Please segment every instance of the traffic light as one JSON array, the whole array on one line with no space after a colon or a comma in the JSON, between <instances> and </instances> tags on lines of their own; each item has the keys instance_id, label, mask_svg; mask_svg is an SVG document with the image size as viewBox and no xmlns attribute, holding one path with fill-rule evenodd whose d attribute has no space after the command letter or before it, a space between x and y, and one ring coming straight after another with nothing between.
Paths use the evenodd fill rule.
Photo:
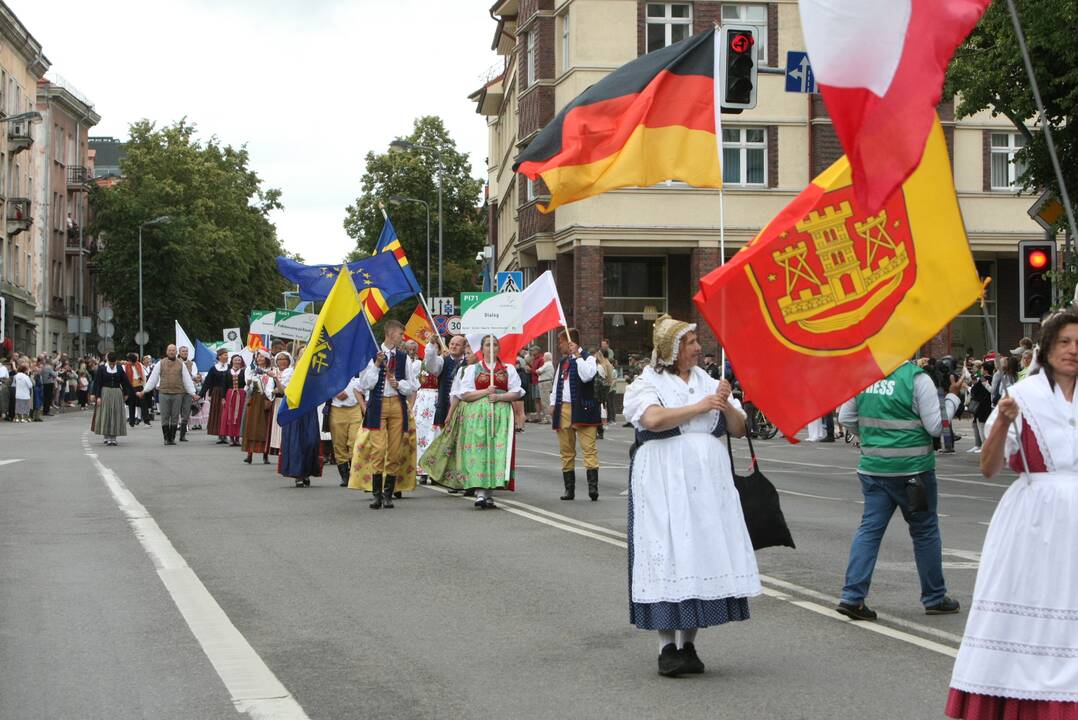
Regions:
<instances>
[{"instance_id":1,"label":"traffic light","mask_svg":"<svg viewBox=\"0 0 1078 720\"><path fill-rule=\"evenodd\" d=\"M719 100L723 112L737 113L744 109L750 109L756 107L757 93L756 28L748 25L722 25L719 29L717 38L720 43L719 62L721 96Z\"/></svg>"},{"instance_id":2,"label":"traffic light","mask_svg":"<svg viewBox=\"0 0 1078 720\"><path fill-rule=\"evenodd\" d=\"M1020 322L1040 322L1052 306L1054 297L1053 283L1050 274L1054 269L1056 247L1054 241L1023 241L1019 243L1019 253L1020 271L1019 278Z\"/></svg>"}]
</instances>

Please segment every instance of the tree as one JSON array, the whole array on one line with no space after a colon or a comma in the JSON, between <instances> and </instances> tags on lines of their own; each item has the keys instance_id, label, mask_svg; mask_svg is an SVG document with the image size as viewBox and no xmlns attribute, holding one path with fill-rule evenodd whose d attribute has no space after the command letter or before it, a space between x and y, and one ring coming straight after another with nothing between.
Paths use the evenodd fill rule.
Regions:
<instances>
[{"instance_id":1,"label":"tree","mask_svg":"<svg viewBox=\"0 0 1078 720\"><path fill-rule=\"evenodd\" d=\"M431 220L431 288L437 293L438 264L437 231L437 174L439 170L439 156L427 150L418 149L399 153L368 153L359 197L348 207L344 225L346 232L357 242L349 261L366 257L373 249L384 223L379 203L384 203L421 287L426 290L426 212L422 204L413 202L391 205L388 196L395 195L423 200L429 203ZM444 264L443 291L447 296L475 289L478 270L474 259L485 243L486 228L480 202L483 180L470 177L470 163L467 154L459 152L438 116L426 116L415 119L412 133L403 139L423 148L439 149L443 170L443 244ZM402 306L400 312L410 313L413 308Z\"/></svg>"},{"instance_id":2,"label":"tree","mask_svg":"<svg viewBox=\"0 0 1078 720\"><path fill-rule=\"evenodd\" d=\"M1015 0L1045 109L1045 117L1040 117L1032 94L1007 6L1002 2L992 3L964 45L957 51L948 73L948 96L958 93L960 100L956 110L957 117L966 117L985 110L1007 117L1026 140L1026 145L1015 157L1026 169L1019 181L1023 189L1033 191L1051 189L1060 197L1058 184L1047 150L1044 134L1037 129L1045 123L1049 125L1068 190L1073 197L1078 189L1078 124L1075 120L1078 109L1078 43L1074 42L1073 29L1078 21L1078 0ZM1075 278L1072 270L1061 280L1066 299L1074 295ZM1024 122L1030 119L1035 123L1032 132Z\"/></svg>"},{"instance_id":3,"label":"tree","mask_svg":"<svg viewBox=\"0 0 1078 720\"><path fill-rule=\"evenodd\" d=\"M169 216L169 222L143 227L144 326L149 335L151 351L161 351L173 338L174 321L178 319L192 337L218 340L223 327L245 326L251 309L277 307L288 284L276 271L275 257L283 252L267 213L281 207L279 189L263 189L257 174L248 168L249 156L245 147L222 146L214 137L203 143L195 138L196 127L184 119L160 129L147 119L132 124L121 167L123 180L112 187L95 188L90 198L95 215L91 230L101 238L105 248L96 257L100 289L115 311L117 347L133 347L138 325L138 225L159 216Z\"/></svg>"}]
</instances>

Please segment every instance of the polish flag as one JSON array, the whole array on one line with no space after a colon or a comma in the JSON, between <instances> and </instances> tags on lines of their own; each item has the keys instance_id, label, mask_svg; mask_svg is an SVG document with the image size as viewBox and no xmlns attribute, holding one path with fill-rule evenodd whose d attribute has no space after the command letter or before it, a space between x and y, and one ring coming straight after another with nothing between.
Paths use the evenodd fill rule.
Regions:
<instances>
[{"instance_id":1,"label":"polish flag","mask_svg":"<svg viewBox=\"0 0 1078 720\"><path fill-rule=\"evenodd\" d=\"M499 338L500 349L499 358L504 364L513 365L520 349L542 334L567 325L565 317L552 273L547 270L521 292L522 318L522 333L509 334ZM468 341L473 350L481 355L482 334L473 334L468 336Z\"/></svg>"},{"instance_id":2,"label":"polish flag","mask_svg":"<svg viewBox=\"0 0 1078 720\"><path fill-rule=\"evenodd\" d=\"M840 142L852 166L854 188L859 202L873 212L909 177L920 161L941 95L945 72L955 50L978 22L990 0L800 0L800 12L805 41L813 71Z\"/></svg>"}]
</instances>

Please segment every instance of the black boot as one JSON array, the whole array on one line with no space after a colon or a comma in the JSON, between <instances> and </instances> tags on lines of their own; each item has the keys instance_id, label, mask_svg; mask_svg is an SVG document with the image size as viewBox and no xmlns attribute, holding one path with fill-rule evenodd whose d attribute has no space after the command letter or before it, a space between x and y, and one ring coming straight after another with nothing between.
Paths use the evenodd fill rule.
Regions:
<instances>
[{"instance_id":1,"label":"black boot","mask_svg":"<svg viewBox=\"0 0 1078 720\"><path fill-rule=\"evenodd\" d=\"M186 435L188 427L186 423L182 423L179 427L179 442L187 442Z\"/></svg>"},{"instance_id":2,"label":"black boot","mask_svg":"<svg viewBox=\"0 0 1078 720\"><path fill-rule=\"evenodd\" d=\"M372 509L379 509L383 507L383 497L382 493L383 487L383 476L379 474L375 474L372 478L372 493L373 499L369 506Z\"/></svg>"},{"instance_id":3,"label":"black boot","mask_svg":"<svg viewBox=\"0 0 1078 720\"><path fill-rule=\"evenodd\" d=\"M394 509L393 496L396 480L395 476L387 476L385 479L385 483L383 493L383 507L387 509Z\"/></svg>"},{"instance_id":4,"label":"black boot","mask_svg":"<svg viewBox=\"0 0 1078 720\"><path fill-rule=\"evenodd\" d=\"M168 445L173 444L170 442L169 431L169 426L165 424L161 424L162 435L163 434L164 445Z\"/></svg>"},{"instance_id":5,"label":"black boot","mask_svg":"<svg viewBox=\"0 0 1078 720\"><path fill-rule=\"evenodd\" d=\"M344 463L339 463L338 468L341 478L340 487L347 487L349 482L350 472L350 464L346 462Z\"/></svg>"},{"instance_id":6,"label":"black boot","mask_svg":"<svg viewBox=\"0 0 1078 720\"><path fill-rule=\"evenodd\" d=\"M604 439L604 426L601 424L597 426L597 439Z\"/></svg>"},{"instance_id":7,"label":"black boot","mask_svg":"<svg viewBox=\"0 0 1078 720\"><path fill-rule=\"evenodd\" d=\"M575 499L575 471L563 471L563 478L565 490L565 494L560 497L561 500L571 501Z\"/></svg>"},{"instance_id":8,"label":"black boot","mask_svg":"<svg viewBox=\"0 0 1078 720\"><path fill-rule=\"evenodd\" d=\"M597 501L599 496L598 491L598 468L593 469L589 468L586 471L588 490L589 498L593 501Z\"/></svg>"}]
</instances>

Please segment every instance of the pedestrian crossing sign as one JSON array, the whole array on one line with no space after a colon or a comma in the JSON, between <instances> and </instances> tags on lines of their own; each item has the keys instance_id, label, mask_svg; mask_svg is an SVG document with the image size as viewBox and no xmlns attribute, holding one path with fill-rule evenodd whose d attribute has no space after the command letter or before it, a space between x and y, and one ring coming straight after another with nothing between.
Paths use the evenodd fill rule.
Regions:
<instances>
[{"instance_id":1,"label":"pedestrian crossing sign","mask_svg":"<svg viewBox=\"0 0 1078 720\"><path fill-rule=\"evenodd\" d=\"M523 288L523 275L522 271L501 271L497 273L496 282L497 292L520 292Z\"/></svg>"}]
</instances>

